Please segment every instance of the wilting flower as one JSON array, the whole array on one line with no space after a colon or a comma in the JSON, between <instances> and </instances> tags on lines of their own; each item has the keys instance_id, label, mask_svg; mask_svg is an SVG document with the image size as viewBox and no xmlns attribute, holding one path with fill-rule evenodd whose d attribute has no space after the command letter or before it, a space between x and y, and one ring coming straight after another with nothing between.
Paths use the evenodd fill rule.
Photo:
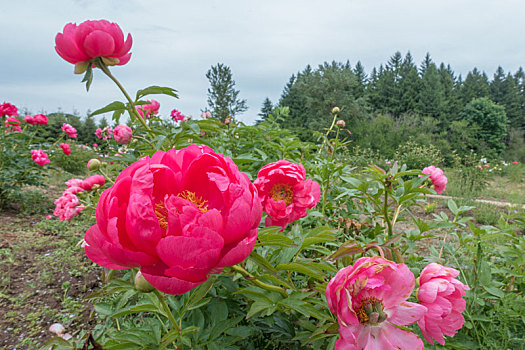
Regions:
<instances>
[{"instance_id":1,"label":"wilting flower","mask_svg":"<svg viewBox=\"0 0 525 350\"><path fill-rule=\"evenodd\" d=\"M192 145L180 150L158 151L151 157L147 156L124 169L115 181L114 185L102 193L96 211L97 223L86 232L85 238L87 255L92 261L106 268L119 269L138 267L146 280L159 290L171 294L182 294L206 281L210 273L219 273L223 268L243 261L251 252L255 244L262 212L256 189L245 174L240 172L232 160L217 153L207 146Z\"/></svg>"},{"instance_id":2,"label":"wilting flower","mask_svg":"<svg viewBox=\"0 0 525 350\"><path fill-rule=\"evenodd\" d=\"M172 118L175 122L183 121L185 120L185 116L179 111L177 109L173 109L170 114Z\"/></svg>"},{"instance_id":3,"label":"wilting flower","mask_svg":"<svg viewBox=\"0 0 525 350\"><path fill-rule=\"evenodd\" d=\"M341 269L327 285L326 295L330 310L338 317L340 338L337 342L335 348L340 350L347 349L400 349L415 350L424 348L422 340L414 333L397 327L409 325L419 320L426 313L426 308L419 304L406 301L412 292L415 284L413 275L406 265L400 264L375 256L359 258L354 264Z\"/></svg>"},{"instance_id":4,"label":"wilting flower","mask_svg":"<svg viewBox=\"0 0 525 350\"><path fill-rule=\"evenodd\" d=\"M160 107L160 103L155 100L148 100L149 104L136 105L135 107L140 116L145 119L157 115Z\"/></svg>"},{"instance_id":5,"label":"wilting flower","mask_svg":"<svg viewBox=\"0 0 525 350\"><path fill-rule=\"evenodd\" d=\"M113 136L116 142L120 143L121 144L128 144L131 139L133 135L132 134L132 130L129 126L125 125L117 125L113 131Z\"/></svg>"},{"instance_id":6,"label":"wilting flower","mask_svg":"<svg viewBox=\"0 0 525 350\"><path fill-rule=\"evenodd\" d=\"M320 198L320 193L319 184L311 179L305 180L306 176L306 172L302 164L296 164L283 160L266 165L260 170L254 183L258 190L260 198L262 202L264 210L268 215L265 222L266 226L280 226L284 228L287 224L295 221L307 215L306 210L315 206Z\"/></svg>"},{"instance_id":7,"label":"wilting flower","mask_svg":"<svg viewBox=\"0 0 525 350\"><path fill-rule=\"evenodd\" d=\"M129 34L124 42L124 35L121 29L116 23L112 23L105 20L97 20L95 21L86 21L78 25L71 23L66 24L62 33L58 33L55 38L55 50L63 59L70 63L75 64L75 73L83 73L96 57L101 57L106 65L122 65L127 63L131 56L130 50L132 45L132 36Z\"/></svg>"},{"instance_id":8,"label":"wilting flower","mask_svg":"<svg viewBox=\"0 0 525 350\"><path fill-rule=\"evenodd\" d=\"M61 128L69 137L73 138L77 138L77 130L72 126L70 124L64 123Z\"/></svg>"},{"instance_id":9,"label":"wilting flower","mask_svg":"<svg viewBox=\"0 0 525 350\"><path fill-rule=\"evenodd\" d=\"M111 138L112 136L112 130L110 126L107 126L102 129L98 127L94 134L96 135L98 139L101 139L106 140Z\"/></svg>"},{"instance_id":10,"label":"wilting flower","mask_svg":"<svg viewBox=\"0 0 525 350\"><path fill-rule=\"evenodd\" d=\"M433 184L435 189L436 193L440 194L445 190L447 182L448 181L446 176L444 175L443 170L439 168L432 165L431 166L424 168L422 171L423 174L430 175L429 177ZM421 174L420 177L422 176Z\"/></svg>"},{"instance_id":11,"label":"wilting flower","mask_svg":"<svg viewBox=\"0 0 525 350\"><path fill-rule=\"evenodd\" d=\"M82 181L80 187L87 191L90 191L98 188L103 186L105 183L105 179L103 175L95 175L88 177Z\"/></svg>"},{"instance_id":12,"label":"wilting flower","mask_svg":"<svg viewBox=\"0 0 525 350\"><path fill-rule=\"evenodd\" d=\"M63 143L62 142L59 146L61 147L65 155L68 156L70 153L71 155L71 150L69 144Z\"/></svg>"},{"instance_id":13,"label":"wilting flower","mask_svg":"<svg viewBox=\"0 0 525 350\"><path fill-rule=\"evenodd\" d=\"M20 121L17 118L13 117L7 117L5 120L5 133L17 132L21 132L22 130L20 125Z\"/></svg>"},{"instance_id":14,"label":"wilting flower","mask_svg":"<svg viewBox=\"0 0 525 350\"><path fill-rule=\"evenodd\" d=\"M6 102L5 102L1 104L0 105L0 117L7 116L11 116L15 117L18 116L18 111L17 107L10 103Z\"/></svg>"},{"instance_id":15,"label":"wilting flower","mask_svg":"<svg viewBox=\"0 0 525 350\"><path fill-rule=\"evenodd\" d=\"M43 125L47 125L48 123L48 117L43 114L37 114L33 116L33 118L36 123L36 124Z\"/></svg>"},{"instance_id":16,"label":"wilting flower","mask_svg":"<svg viewBox=\"0 0 525 350\"><path fill-rule=\"evenodd\" d=\"M50 163L47 153L42 150L38 149L40 150L31 150L31 156L34 162L39 165L42 166L43 166L46 164Z\"/></svg>"},{"instance_id":17,"label":"wilting flower","mask_svg":"<svg viewBox=\"0 0 525 350\"><path fill-rule=\"evenodd\" d=\"M203 119L207 119L211 118L211 112L207 111L203 111L205 112L202 112L201 117Z\"/></svg>"},{"instance_id":18,"label":"wilting flower","mask_svg":"<svg viewBox=\"0 0 525 350\"><path fill-rule=\"evenodd\" d=\"M459 275L459 271L449 267L445 267L436 263L431 263L424 268L420 276L420 287L417 293L417 297L421 304L427 308L428 312L417 322L425 339L432 344L434 338L439 344L444 345L445 341L443 335L453 336L464 325L464 318L461 313L465 310L466 303L463 297L466 293L465 290L469 290L469 287L455 278Z\"/></svg>"}]
</instances>

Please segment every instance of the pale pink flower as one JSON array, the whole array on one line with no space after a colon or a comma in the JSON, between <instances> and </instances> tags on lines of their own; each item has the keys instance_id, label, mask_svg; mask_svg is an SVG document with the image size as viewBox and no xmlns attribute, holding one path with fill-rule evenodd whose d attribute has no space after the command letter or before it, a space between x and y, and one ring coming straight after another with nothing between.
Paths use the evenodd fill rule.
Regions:
<instances>
[{"instance_id":1,"label":"pale pink flower","mask_svg":"<svg viewBox=\"0 0 525 350\"><path fill-rule=\"evenodd\" d=\"M436 193L440 194L445 190L448 179L447 178L444 174L442 169L439 168L432 165L431 166L424 168L422 171L423 174L430 175L429 177L433 184L435 189ZM421 174L420 177L422 176Z\"/></svg>"},{"instance_id":2,"label":"pale pink flower","mask_svg":"<svg viewBox=\"0 0 525 350\"><path fill-rule=\"evenodd\" d=\"M398 327L409 325L419 320L426 313L426 307L418 304L406 301L412 293L415 284L414 276L405 264L398 264L380 257L361 257L355 263L340 270L328 284L326 290L326 295L330 310L338 317L340 339L336 342L335 350L359 350L364 349L391 350L419 350L424 348L423 342L416 334Z\"/></svg>"},{"instance_id":3,"label":"pale pink flower","mask_svg":"<svg viewBox=\"0 0 525 350\"><path fill-rule=\"evenodd\" d=\"M420 287L417 293L417 297L420 303L428 309L428 312L417 322L425 339L432 344L434 338L439 344L444 345L445 341L443 335L453 336L464 325L464 318L461 313L465 310L466 303L463 297L466 293L465 290L469 290L469 287L455 278L459 275L459 271L449 267L445 267L436 263L431 263L424 268L420 276Z\"/></svg>"},{"instance_id":4,"label":"pale pink flower","mask_svg":"<svg viewBox=\"0 0 525 350\"><path fill-rule=\"evenodd\" d=\"M77 191L76 193L80 192L75 186L66 190L63 195L54 202L56 206L54 211L54 215L58 216L60 221L68 221L79 214L83 210L85 206L81 204L77 196L73 192Z\"/></svg>"},{"instance_id":5,"label":"pale pink flower","mask_svg":"<svg viewBox=\"0 0 525 350\"><path fill-rule=\"evenodd\" d=\"M107 126L103 128L104 129L99 128L96 130L95 135L96 135L98 139L107 140L111 138L112 136L112 130L110 126Z\"/></svg>"},{"instance_id":6,"label":"pale pink flower","mask_svg":"<svg viewBox=\"0 0 525 350\"><path fill-rule=\"evenodd\" d=\"M121 144L125 144L129 143L133 135L132 130L129 126L125 125L117 125L113 131L113 136L115 140L115 141Z\"/></svg>"},{"instance_id":7,"label":"pale pink flower","mask_svg":"<svg viewBox=\"0 0 525 350\"><path fill-rule=\"evenodd\" d=\"M31 150L31 156L34 162L39 165L42 166L46 165L46 164L50 163L47 153L42 150L38 149L39 150Z\"/></svg>"},{"instance_id":8,"label":"pale pink flower","mask_svg":"<svg viewBox=\"0 0 525 350\"><path fill-rule=\"evenodd\" d=\"M77 133L76 129L72 126L70 124L64 123L61 128L69 137L73 138L77 138Z\"/></svg>"},{"instance_id":9,"label":"pale pink flower","mask_svg":"<svg viewBox=\"0 0 525 350\"><path fill-rule=\"evenodd\" d=\"M75 186L80 187L81 187L82 181L84 180L73 178L69 180L64 183L69 187Z\"/></svg>"},{"instance_id":10,"label":"pale pink flower","mask_svg":"<svg viewBox=\"0 0 525 350\"><path fill-rule=\"evenodd\" d=\"M211 118L211 112L207 111L203 111L205 112L202 112L201 117L203 119L207 119Z\"/></svg>"}]
</instances>

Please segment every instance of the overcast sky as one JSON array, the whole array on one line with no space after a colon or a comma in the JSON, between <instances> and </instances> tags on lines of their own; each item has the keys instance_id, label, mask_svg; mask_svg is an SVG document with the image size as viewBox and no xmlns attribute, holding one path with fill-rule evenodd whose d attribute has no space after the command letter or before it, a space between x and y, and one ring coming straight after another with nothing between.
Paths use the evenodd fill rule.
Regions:
<instances>
[{"instance_id":1,"label":"overcast sky","mask_svg":"<svg viewBox=\"0 0 525 350\"><path fill-rule=\"evenodd\" d=\"M160 96L161 114L166 115L175 107L187 115L198 116L207 103L208 82L205 75L210 66L220 62L230 66L241 98L247 99L249 110L239 117L248 124L255 120L265 97L277 102L285 84L293 74L310 64L315 67L325 61L349 61L353 66L359 59L368 71L386 61L396 51L411 52L418 65L428 51L435 62L449 62L457 74L465 74L475 66L492 76L499 64L510 73L525 65L524 24L525 0L340 0L308 1L264 0L153 1L149 0L54 0L50 1L0 0L0 102L7 101L33 112L76 111L84 116L88 109L95 110L114 100L124 100L116 86L98 70L90 91L86 92L81 76L73 74L73 66L60 58L54 50L54 37L69 21L78 23L90 19L106 19L119 24L126 35L130 32L133 38L132 57L128 64L112 68L113 72L130 92L151 85L171 86L179 92L180 100Z\"/></svg>"}]
</instances>

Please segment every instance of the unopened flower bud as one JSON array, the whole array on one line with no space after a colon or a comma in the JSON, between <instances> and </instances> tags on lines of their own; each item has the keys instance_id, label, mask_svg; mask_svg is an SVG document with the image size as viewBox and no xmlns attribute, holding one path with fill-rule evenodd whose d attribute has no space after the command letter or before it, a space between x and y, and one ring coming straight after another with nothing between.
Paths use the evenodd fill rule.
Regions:
<instances>
[{"instance_id":1,"label":"unopened flower bud","mask_svg":"<svg viewBox=\"0 0 525 350\"><path fill-rule=\"evenodd\" d=\"M344 128L346 124L344 120L338 120L336 123L337 126L341 128Z\"/></svg>"},{"instance_id":2,"label":"unopened flower bud","mask_svg":"<svg viewBox=\"0 0 525 350\"><path fill-rule=\"evenodd\" d=\"M340 112L340 108L338 107L334 107L332 110L332 114L338 114Z\"/></svg>"},{"instance_id":3,"label":"unopened flower bud","mask_svg":"<svg viewBox=\"0 0 525 350\"><path fill-rule=\"evenodd\" d=\"M96 171L100 169L101 163L98 159L90 159L88 162L88 170L91 171Z\"/></svg>"},{"instance_id":4,"label":"unopened flower bud","mask_svg":"<svg viewBox=\"0 0 525 350\"><path fill-rule=\"evenodd\" d=\"M134 282L135 286L135 288L139 291L147 293L152 291L155 289L144 277L140 271L136 274Z\"/></svg>"}]
</instances>

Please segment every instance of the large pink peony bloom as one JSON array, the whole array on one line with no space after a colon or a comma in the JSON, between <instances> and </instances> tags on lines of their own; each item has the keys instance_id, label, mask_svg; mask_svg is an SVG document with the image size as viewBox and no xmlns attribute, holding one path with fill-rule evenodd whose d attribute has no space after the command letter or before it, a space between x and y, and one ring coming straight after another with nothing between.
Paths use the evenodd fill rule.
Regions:
<instances>
[{"instance_id":1,"label":"large pink peony bloom","mask_svg":"<svg viewBox=\"0 0 525 350\"><path fill-rule=\"evenodd\" d=\"M125 125L117 125L113 131L113 136L116 142L120 143L121 144L128 144L131 139L133 135L132 134L132 130L129 126Z\"/></svg>"},{"instance_id":2,"label":"large pink peony bloom","mask_svg":"<svg viewBox=\"0 0 525 350\"><path fill-rule=\"evenodd\" d=\"M260 170L254 183L258 190L264 209L268 216L265 222L266 226L280 226L284 228L287 224L297 220L307 215L306 210L315 206L320 198L320 191L318 183L310 179L305 181L306 172L302 164L296 164L283 160L266 165Z\"/></svg>"},{"instance_id":3,"label":"large pink peony bloom","mask_svg":"<svg viewBox=\"0 0 525 350\"><path fill-rule=\"evenodd\" d=\"M335 348L340 350L377 349L385 350L394 349L400 349L415 350L424 348L422 340L415 334L397 327L411 324L419 320L426 313L426 308L416 303L406 302L414 288L414 276L405 264L398 264L376 256L359 258L354 264L341 269L327 285L326 296L331 311L337 316L340 327L339 332L341 337L337 342Z\"/></svg>"},{"instance_id":4,"label":"large pink peony bloom","mask_svg":"<svg viewBox=\"0 0 525 350\"><path fill-rule=\"evenodd\" d=\"M428 310L424 317L417 322L425 339L433 345L433 337L439 344L444 345L445 341L443 335L447 335L453 337L458 329L462 328L464 322L464 318L461 313L465 310L466 303L463 297L466 293L465 290L469 290L469 287L455 278L459 275L459 271L452 268L442 266L436 263L431 263L424 268L420 276L420 287L417 293L417 297L421 304L425 306Z\"/></svg>"},{"instance_id":5,"label":"large pink peony bloom","mask_svg":"<svg viewBox=\"0 0 525 350\"><path fill-rule=\"evenodd\" d=\"M48 123L48 117L43 114L37 114L33 116L33 118L36 123L36 124L43 125L47 125Z\"/></svg>"},{"instance_id":6,"label":"large pink peony bloom","mask_svg":"<svg viewBox=\"0 0 525 350\"><path fill-rule=\"evenodd\" d=\"M158 114L160 106L159 102L155 100L148 100L149 104L144 104L135 106L136 109L140 116L145 119L152 117Z\"/></svg>"},{"instance_id":7,"label":"large pink peony bloom","mask_svg":"<svg viewBox=\"0 0 525 350\"><path fill-rule=\"evenodd\" d=\"M448 179L447 178L444 174L442 169L439 168L432 165L431 166L424 168L422 171L423 174L430 175L430 177L429 177L434 185L434 190L435 188L436 193L440 194L445 190ZM422 176L421 174L420 177Z\"/></svg>"},{"instance_id":8,"label":"large pink peony bloom","mask_svg":"<svg viewBox=\"0 0 525 350\"><path fill-rule=\"evenodd\" d=\"M73 138L77 138L77 130L72 126L70 124L64 123L61 128L69 137Z\"/></svg>"},{"instance_id":9,"label":"large pink peony bloom","mask_svg":"<svg viewBox=\"0 0 525 350\"><path fill-rule=\"evenodd\" d=\"M62 143L59 145L62 149L65 155L67 156L71 154L71 150L69 144L63 143Z\"/></svg>"},{"instance_id":10,"label":"large pink peony bloom","mask_svg":"<svg viewBox=\"0 0 525 350\"><path fill-rule=\"evenodd\" d=\"M94 175L89 177L88 176L85 180L84 179L80 185L80 187L87 191L90 191L98 188L104 186L105 182L105 179L103 175Z\"/></svg>"},{"instance_id":11,"label":"large pink peony bloom","mask_svg":"<svg viewBox=\"0 0 525 350\"><path fill-rule=\"evenodd\" d=\"M206 281L209 274L221 272L222 268L242 262L251 252L257 239L258 227L262 214L261 205L255 188L246 175L240 172L232 160L217 153L207 146L191 145L180 150L159 151L132 164L118 176L113 186L103 192L96 210L97 223L86 232L85 238L87 255L94 262L107 268L122 269L139 266L144 278L160 291L171 294L182 294Z\"/></svg>"},{"instance_id":12,"label":"large pink peony bloom","mask_svg":"<svg viewBox=\"0 0 525 350\"><path fill-rule=\"evenodd\" d=\"M47 153L42 150L38 149L40 150L31 150L31 156L34 162L39 165L42 166L43 166L46 164L50 163Z\"/></svg>"},{"instance_id":13,"label":"large pink peony bloom","mask_svg":"<svg viewBox=\"0 0 525 350\"><path fill-rule=\"evenodd\" d=\"M62 58L68 62L76 65L75 70L76 73L82 73L90 62L91 63L96 57L102 57L104 61L107 65L122 65L127 63L130 59L131 55L130 51L132 44L132 38L130 34L127 35L126 41L124 41L124 35L121 29L116 23L112 23L105 20L98 20L94 21L86 21L78 25L71 23L66 24L62 33L58 33L55 38L55 50Z\"/></svg>"},{"instance_id":14,"label":"large pink peony bloom","mask_svg":"<svg viewBox=\"0 0 525 350\"><path fill-rule=\"evenodd\" d=\"M29 124L32 125L38 124L36 122L36 121L33 116L29 115L27 115L24 117L24 121Z\"/></svg>"},{"instance_id":15,"label":"large pink peony bloom","mask_svg":"<svg viewBox=\"0 0 525 350\"><path fill-rule=\"evenodd\" d=\"M17 132L21 132L22 130L20 125L20 121L17 118L13 117L7 117L5 120L5 133Z\"/></svg>"},{"instance_id":16,"label":"large pink peony bloom","mask_svg":"<svg viewBox=\"0 0 525 350\"><path fill-rule=\"evenodd\" d=\"M0 105L0 117L7 116L14 116L14 117L18 116L18 111L17 107L10 103L6 102L5 102L1 104Z\"/></svg>"}]
</instances>

